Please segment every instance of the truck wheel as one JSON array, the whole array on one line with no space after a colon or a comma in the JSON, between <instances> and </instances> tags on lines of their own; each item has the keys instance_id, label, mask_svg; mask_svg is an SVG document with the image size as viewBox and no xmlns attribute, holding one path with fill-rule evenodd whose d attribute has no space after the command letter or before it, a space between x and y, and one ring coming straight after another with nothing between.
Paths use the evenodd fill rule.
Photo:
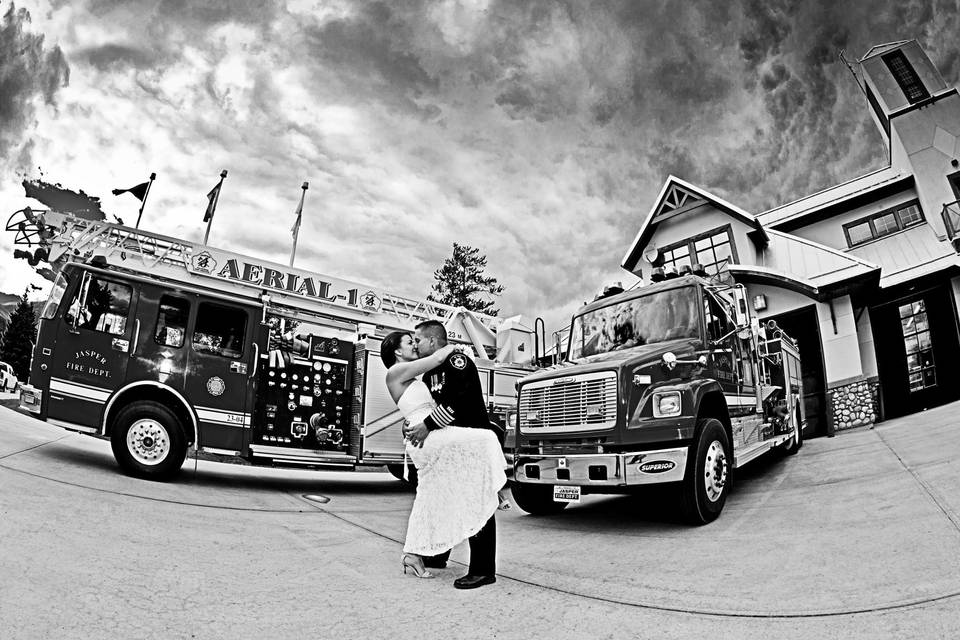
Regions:
<instances>
[{"instance_id":1,"label":"truck wheel","mask_svg":"<svg viewBox=\"0 0 960 640\"><path fill-rule=\"evenodd\" d=\"M391 464L387 466L388 471L397 479L404 483L414 487L418 486L418 476L416 467L412 464L407 465L408 467L408 479L404 479L403 474L404 468L404 464Z\"/></svg>"},{"instance_id":2,"label":"truck wheel","mask_svg":"<svg viewBox=\"0 0 960 640\"><path fill-rule=\"evenodd\" d=\"M803 444L802 425L800 421L800 411L798 406L794 412L794 418L795 432L794 436L783 445L783 453L787 455L794 455L798 453Z\"/></svg>"},{"instance_id":3,"label":"truck wheel","mask_svg":"<svg viewBox=\"0 0 960 640\"><path fill-rule=\"evenodd\" d=\"M722 510L728 493L731 468L729 453L729 442L722 424L716 419L710 418L699 421L697 431L699 435L690 448L687 467L681 491L681 505L684 517L692 524L697 525L707 524L717 518Z\"/></svg>"},{"instance_id":4,"label":"truck wheel","mask_svg":"<svg viewBox=\"0 0 960 640\"><path fill-rule=\"evenodd\" d=\"M553 485L511 483L511 492L518 507L531 515L549 515L559 513L567 506L567 502L554 502L553 497Z\"/></svg>"},{"instance_id":5,"label":"truck wheel","mask_svg":"<svg viewBox=\"0 0 960 640\"><path fill-rule=\"evenodd\" d=\"M123 471L131 476L158 481L170 480L178 474L186 456L187 447L181 423L174 413L160 403L152 401L137 401L123 408L115 419L111 433L111 445L116 460Z\"/></svg>"}]
</instances>

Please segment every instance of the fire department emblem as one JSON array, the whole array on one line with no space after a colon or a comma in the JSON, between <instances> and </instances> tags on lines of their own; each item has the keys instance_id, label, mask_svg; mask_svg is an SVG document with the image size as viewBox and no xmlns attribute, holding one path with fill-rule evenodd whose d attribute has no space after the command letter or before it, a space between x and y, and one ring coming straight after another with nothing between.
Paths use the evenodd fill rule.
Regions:
<instances>
[{"instance_id":1,"label":"fire department emblem","mask_svg":"<svg viewBox=\"0 0 960 640\"><path fill-rule=\"evenodd\" d=\"M381 299L372 291L368 291L360 296L360 303L363 308L372 310L379 311L381 306Z\"/></svg>"},{"instance_id":2,"label":"fire department emblem","mask_svg":"<svg viewBox=\"0 0 960 640\"><path fill-rule=\"evenodd\" d=\"M225 383L223 379L217 376L214 376L209 379L206 384L206 388L209 394L213 396L221 396L225 390Z\"/></svg>"},{"instance_id":3,"label":"fire department emblem","mask_svg":"<svg viewBox=\"0 0 960 640\"><path fill-rule=\"evenodd\" d=\"M451 366L458 370L462 370L466 368L467 364L467 358L464 354L460 353L456 353L450 356L450 362Z\"/></svg>"},{"instance_id":4,"label":"fire department emblem","mask_svg":"<svg viewBox=\"0 0 960 640\"><path fill-rule=\"evenodd\" d=\"M210 253L206 251L202 251L202 252L192 257L191 264L194 271L209 274L216 270L217 262Z\"/></svg>"}]
</instances>

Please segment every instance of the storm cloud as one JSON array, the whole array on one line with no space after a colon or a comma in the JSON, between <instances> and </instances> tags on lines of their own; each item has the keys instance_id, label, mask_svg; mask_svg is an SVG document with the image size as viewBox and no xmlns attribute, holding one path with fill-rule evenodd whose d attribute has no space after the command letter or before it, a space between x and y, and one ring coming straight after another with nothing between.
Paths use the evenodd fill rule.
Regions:
<instances>
[{"instance_id":1,"label":"storm cloud","mask_svg":"<svg viewBox=\"0 0 960 640\"><path fill-rule=\"evenodd\" d=\"M32 169L31 146L28 142L28 133L32 129L35 110L35 102L38 98L48 105L55 105L58 91L69 82L69 67L59 46L44 47L44 35L30 31L30 12L11 3L0 18L0 158L13 158L12 170Z\"/></svg>"},{"instance_id":2,"label":"storm cloud","mask_svg":"<svg viewBox=\"0 0 960 640\"><path fill-rule=\"evenodd\" d=\"M630 280L618 263L669 173L690 181L755 213L869 172L886 163L886 149L869 116L865 100L840 51L853 63L876 44L916 37L951 85L960 81L960 7L955 1L853 2L770 0L711 1L613 0L608 2L464 0L385 2L289 0L284 2L35 0L33 34L44 33L56 46L44 49L43 36L28 34L24 11L6 11L0 81L13 83L0 96L3 114L0 151L31 153L52 180L95 195L159 174L143 222L159 232L199 239L206 194L223 168L229 169L211 239L219 245L283 262L301 181L310 181L297 259L305 267L424 297L453 242L478 247L506 289L497 306L505 312L544 315L553 326L612 279ZM130 216L130 201L105 197L101 201L107 214ZM55 102L72 68L70 101Z\"/></svg>"}]
</instances>

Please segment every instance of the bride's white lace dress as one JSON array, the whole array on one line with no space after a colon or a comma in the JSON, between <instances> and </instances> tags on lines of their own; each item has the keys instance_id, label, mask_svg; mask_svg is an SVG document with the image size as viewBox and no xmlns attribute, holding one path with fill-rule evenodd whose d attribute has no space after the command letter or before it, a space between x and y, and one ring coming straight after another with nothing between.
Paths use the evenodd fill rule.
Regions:
<instances>
[{"instance_id":1,"label":"bride's white lace dress","mask_svg":"<svg viewBox=\"0 0 960 640\"><path fill-rule=\"evenodd\" d=\"M404 552L422 555L436 555L453 547L479 531L498 507L497 491L506 483L505 460L497 436L489 429L452 426L431 431L420 448L406 444L406 450L418 470L417 492L409 519ZM396 403L404 416L412 425L421 422L436 407L428 388L421 380L413 380Z\"/></svg>"}]
</instances>

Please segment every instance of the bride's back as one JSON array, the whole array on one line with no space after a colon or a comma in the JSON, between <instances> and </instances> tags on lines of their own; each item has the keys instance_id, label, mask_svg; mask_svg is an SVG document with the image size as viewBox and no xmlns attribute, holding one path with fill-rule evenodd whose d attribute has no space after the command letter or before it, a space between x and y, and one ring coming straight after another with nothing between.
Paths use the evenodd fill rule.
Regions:
<instances>
[{"instance_id":1,"label":"bride's back","mask_svg":"<svg viewBox=\"0 0 960 640\"><path fill-rule=\"evenodd\" d=\"M420 422L430 414L435 406L432 396L428 387L420 379L415 379L409 384L400 397L397 402L397 406L404 417L412 424Z\"/></svg>"}]
</instances>

